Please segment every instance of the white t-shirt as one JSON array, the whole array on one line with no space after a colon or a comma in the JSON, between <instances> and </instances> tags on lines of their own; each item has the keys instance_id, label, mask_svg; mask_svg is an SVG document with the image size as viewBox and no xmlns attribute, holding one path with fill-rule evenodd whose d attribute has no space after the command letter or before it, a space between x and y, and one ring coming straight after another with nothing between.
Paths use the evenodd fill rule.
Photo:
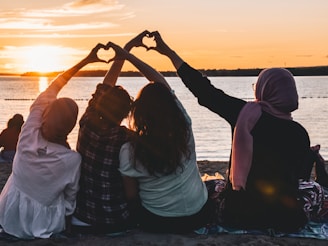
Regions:
<instances>
[{"instance_id":1,"label":"white t-shirt","mask_svg":"<svg viewBox=\"0 0 328 246\"><path fill-rule=\"evenodd\" d=\"M47 105L56 98L56 93L49 90L39 95L31 107L30 114L22 128L16 153L13 163L13 170L7 182L0 195L0 224L3 228L5 232L20 238L48 238L54 233L62 232L65 228L65 216L73 213L75 208L75 202L79 179L81 158L78 153L58 144L49 142L43 138L40 131L42 112Z\"/></svg>"},{"instance_id":2,"label":"white t-shirt","mask_svg":"<svg viewBox=\"0 0 328 246\"><path fill-rule=\"evenodd\" d=\"M208 195L206 187L201 178L197 165L194 139L191 128L191 121L189 117L180 102L176 99L177 104L181 109L189 123L190 131L190 136L188 144L191 154L190 158L181 160L183 164L183 169L182 171L178 168L177 172L163 176L158 176L150 175L146 169L137 160L137 168L134 167L133 154L133 148L131 143L127 143L122 146L120 152L120 167L119 169L122 175L138 179L139 186L139 195L143 206L151 212L157 215L165 217L176 217L193 215L199 211L203 207L207 200Z\"/></svg>"}]
</instances>

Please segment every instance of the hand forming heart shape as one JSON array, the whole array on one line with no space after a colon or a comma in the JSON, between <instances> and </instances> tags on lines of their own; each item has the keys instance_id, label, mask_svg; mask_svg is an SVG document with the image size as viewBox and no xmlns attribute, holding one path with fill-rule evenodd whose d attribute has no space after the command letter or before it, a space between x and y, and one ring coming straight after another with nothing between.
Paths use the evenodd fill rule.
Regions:
<instances>
[{"instance_id":1,"label":"hand forming heart shape","mask_svg":"<svg viewBox=\"0 0 328 246\"><path fill-rule=\"evenodd\" d=\"M148 35L144 37L143 37L142 41L143 45L147 48L147 50L152 47L156 47L156 41L155 41L153 36L152 35Z\"/></svg>"},{"instance_id":2,"label":"hand forming heart shape","mask_svg":"<svg viewBox=\"0 0 328 246\"><path fill-rule=\"evenodd\" d=\"M101 48L97 51L97 55L98 59L103 61L104 62L109 63L115 56L116 55L114 50L113 49L109 47L104 47L106 48Z\"/></svg>"}]
</instances>

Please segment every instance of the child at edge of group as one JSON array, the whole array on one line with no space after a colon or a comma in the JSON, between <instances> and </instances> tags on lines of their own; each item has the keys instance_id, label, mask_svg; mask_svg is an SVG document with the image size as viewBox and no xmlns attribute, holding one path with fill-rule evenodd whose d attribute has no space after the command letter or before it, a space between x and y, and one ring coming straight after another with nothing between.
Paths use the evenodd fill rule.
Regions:
<instances>
[{"instance_id":1,"label":"child at edge of group","mask_svg":"<svg viewBox=\"0 0 328 246\"><path fill-rule=\"evenodd\" d=\"M23 125L24 121L23 115L19 114L15 114L13 117L8 120L7 127L0 134L0 146L2 149L0 153L0 163L12 163L13 160L15 155L16 151L17 144L22 125Z\"/></svg>"},{"instance_id":2,"label":"child at edge of group","mask_svg":"<svg viewBox=\"0 0 328 246\"><path fill-rule=\"evenodd\" d=\"M0 195L0 224L4 233L22 239L48 238L65 230L65 220L74 212L76 195L78 188L78 181L80 174L81 155L71 149L67 141L67 136L75 126L78 114L78 107L74 100L67 98L57 98L58 93L74 74L87 64L95 62L106 62L97 58L97 51L106 46L99 44L89 52L88 56L72 67L56 77L45 91L41 93L31 105L29 115L21 131L17 146L17 150L13 162L12 171Z\"/></svg>"}]
</instances>

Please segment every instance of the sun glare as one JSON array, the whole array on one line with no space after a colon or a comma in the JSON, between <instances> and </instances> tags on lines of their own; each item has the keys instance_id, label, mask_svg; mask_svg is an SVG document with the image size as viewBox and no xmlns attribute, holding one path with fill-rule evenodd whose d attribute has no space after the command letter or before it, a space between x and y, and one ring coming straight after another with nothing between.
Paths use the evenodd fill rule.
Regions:
<instances>
[{"instance_id":1,"label":"sun glare","mask_svg":"<svg viewBox=\"0 0 328 246\"><path fill-rule=\"evenodd\" d=\"M26 50L22 55L25 62L25 69L29 72L39 72L43 73L48 72L63 70L63 65L61 62L62 49L60 47L54 46L31 46L26 48Z\"/></svg>"}]
</instances>

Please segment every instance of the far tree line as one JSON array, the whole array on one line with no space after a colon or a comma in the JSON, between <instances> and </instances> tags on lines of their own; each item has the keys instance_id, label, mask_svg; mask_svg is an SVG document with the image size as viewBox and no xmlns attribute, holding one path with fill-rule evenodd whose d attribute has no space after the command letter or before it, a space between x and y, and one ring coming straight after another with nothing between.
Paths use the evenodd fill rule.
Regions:
<instances>
[{"instance_id":1,"label":"far tree line","mask_svg":"<svg viewBox=\"0 0 328 246\"><path fill-rule=\"evenodd\" d=\"M257 76L263 68L256 68L252 69L235 69L231 70L227 69L199 69L203 74L209 77L222 76ZM292 68L285 67L295 76L323 76L328 75L328 66L318 66L314 67L290 67ZM102 77L106 74L107 70L82 70L77 73L75 77ZM57 72L46 73L30 72L26 72L20 76L44 76L51 77L55 76L61 72ZM135 71L122 71L120 76L125 77L136 77L143 76L139 72ZM174 71L160 71L166 77L176 77L178 74Z\"/></svg>"}]
</instances>

